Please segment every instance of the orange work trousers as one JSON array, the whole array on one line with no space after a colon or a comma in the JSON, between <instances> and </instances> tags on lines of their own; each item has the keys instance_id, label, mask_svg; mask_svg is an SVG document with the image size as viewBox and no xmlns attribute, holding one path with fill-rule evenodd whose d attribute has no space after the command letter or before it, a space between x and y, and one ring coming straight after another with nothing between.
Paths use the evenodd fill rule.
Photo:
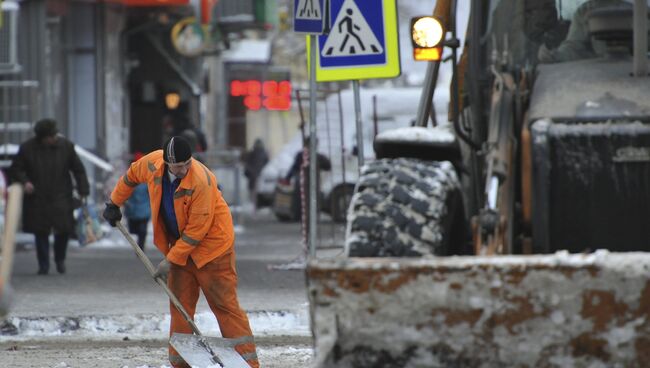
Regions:
<instances>
[{"instance_id":1,"label":"orange work trousers","mask_svg":"<svg viewBox=\"0 0 650 368\"><path fill-rule=\"evenodd\" d=\"M251 367L258 368L259 364L256 353L256 348L246 313L240 307L237 296L237 275L235 265L235 254L232 250L209 262L199 270L189 256L186 266L171 264L168 280L168 285L170 289L179 300L190 316L194 317L200 289L205 297L218 322L223 337L237 339L241 342L234 347L248 363ZM175 332L191 334L192 330L181 314L170 301L170 312L171 316L170 335ZM169 360L173 367L178 368L189 367L170 344L169 349Z\"/></svg>"}]
</instances>

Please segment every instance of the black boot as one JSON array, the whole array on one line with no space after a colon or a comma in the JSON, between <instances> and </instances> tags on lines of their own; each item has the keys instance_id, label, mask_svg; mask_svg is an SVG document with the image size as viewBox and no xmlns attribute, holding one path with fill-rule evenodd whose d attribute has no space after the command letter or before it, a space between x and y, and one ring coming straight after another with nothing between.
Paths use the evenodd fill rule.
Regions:
<instances>
[{"instance_id":1,"label":"black boot","mask_svg":"<svg viewBox=\"0 0 650 368\"><path fill-rule=\"evenodd\" d=\"M55 234L54 250L55 256L55 261L57 270L59 274L64 274L66 270L65 265L66 252L67 248L68 238L69 238L68 234L63 233L61 234Z\"/></svg>"},{"instance_id":2,"label":"black boot","mask_svg":"<svg viewBox=\"0 0 650 368\"><path fill-rule=\"evenodd\" d=\"M65 266L64 261L58 261L60 262L56 262L56 268L58 273L63 274L64 274L66 270Z\"/></svg>"}]
</instances>

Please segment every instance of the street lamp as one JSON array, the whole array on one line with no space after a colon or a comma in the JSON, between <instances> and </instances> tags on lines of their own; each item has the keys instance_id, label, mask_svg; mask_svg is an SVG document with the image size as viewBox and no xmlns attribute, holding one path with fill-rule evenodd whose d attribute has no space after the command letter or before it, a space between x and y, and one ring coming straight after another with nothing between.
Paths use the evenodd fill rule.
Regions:
<instances>
[{"instance_id":1,"label":"street lamp","mask_svg":"<svg viewBox=\"0 0 650 368\"><path fill-rule=\"evenodd\" d=\"M180 101L180 96L179 94L175 92L170 92L172 93L167 93L165 96L165 102L167 109L171 110L175 110L179 105Z\"/></svg>"}]
</instances>

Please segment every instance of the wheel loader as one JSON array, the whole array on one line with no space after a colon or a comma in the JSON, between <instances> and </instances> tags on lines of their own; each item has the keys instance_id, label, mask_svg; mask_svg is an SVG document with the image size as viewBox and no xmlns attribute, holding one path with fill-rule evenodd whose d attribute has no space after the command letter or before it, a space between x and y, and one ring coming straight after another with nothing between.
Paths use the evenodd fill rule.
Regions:
<instances>
[{"instance_id":1,"label":"wheel loader","mask_svg":"<svg viewBox=\"0 0 650 368\"><path fill-rule=\"evenodd\" d=\"M429 60L414 129L431 138L408 141L409 134L379 134L373 144L378 159L363 167L348 210L345 258L311 260L306 268L317 367L644 367L650 360L650 233L650 79L648 75L648 8L646 1L600 0L470 0L470 16L462 46L456 31L458 7L455 0L437 0L432 16L412 20L414 58ZM449 122L454 134L451 140L445 126L429 127L430 108L442 62L452 63Z\"/></svg>"}]
</instances>

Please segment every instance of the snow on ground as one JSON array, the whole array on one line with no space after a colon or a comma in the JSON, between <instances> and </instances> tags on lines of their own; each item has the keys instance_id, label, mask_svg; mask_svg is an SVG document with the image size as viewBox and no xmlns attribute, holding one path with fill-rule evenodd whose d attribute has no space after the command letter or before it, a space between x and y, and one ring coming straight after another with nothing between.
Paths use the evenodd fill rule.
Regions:
<instances>
[{"instance_id":1,"label":"snow on ground","mask_svg":"<svg viewBox=\"0 0 650 368\"><path fill-rule=\"evenodd\" d=\"M62 348L61 344L43 344L39 342L29 345L15 345L2 354L3 367L22 368L84 368L88 367L99 368L170 368L167 358L167 348L158 343L154 345L147 343L136 344L127 342L128 343L107 346L95 347L82 346L78 349L72 351ZM309 346L302 345L298 347L285 347L281 346L259 347L257 352L261 366L265 368L304 368L309 366L314 352Z\"/></svg>"},{"instance_id":2,"label":"snow on ground","mask_svg":"<svg viewBox=\"0 0 650 368\"><path fill-rule=\"evenodd\" d=\"M95 340L131 338L129 339L159 339L167 335L170 318L169 314L148 314L135 316L131 315L55 317L46 318L36 317L11 317L7 319L11 325L0 331L0 343L10 341L23 341L37 338L61 336L70 337L85 337ZM254 335L258 337L271 336L310 336L308 312L306 304L296 311L259 311L247 312ZM201 312L196 315L195 320L204 335L221 337L217 321L211 312Z\"/></svg>"},{"instance_id":3,"label":"snow on ground","mask_svg":"<svg viewBox=\"0 0 650 368\"><path fill-rule=\"evenodd\" d=\"M8 320L18 328L17 335L0 335L0 349L3 357L0 366L18 368L36 367L59 368L85 367L158 368L168 368L166 340L168 336L169 315L140 315L142 316L54 318L12 318ZM258 343L258 355L262 366L266 368L300 368L309 366L313 355L306 305L302 313L280 312L248 312L254 334ZM209 336L220 337L216 321L210 312L196 314L196 321L203 334Z\"/></svg>"}]
</instances>

